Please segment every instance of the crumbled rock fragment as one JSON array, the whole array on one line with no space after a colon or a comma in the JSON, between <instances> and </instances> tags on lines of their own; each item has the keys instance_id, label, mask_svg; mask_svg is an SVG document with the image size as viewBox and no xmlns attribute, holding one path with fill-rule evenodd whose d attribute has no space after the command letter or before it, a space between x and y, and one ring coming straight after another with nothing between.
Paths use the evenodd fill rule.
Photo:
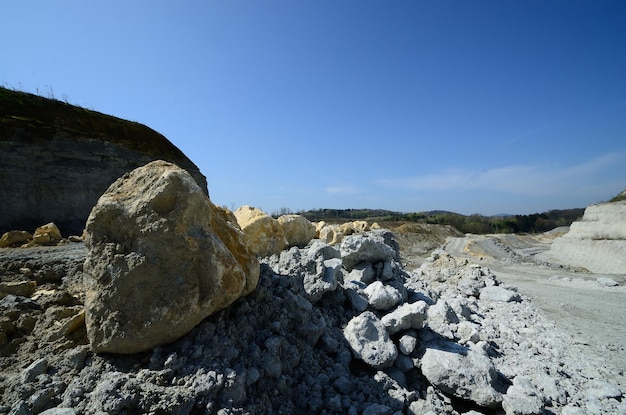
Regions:
<instances>
[{"instance_id":1,"label":"crumbled rock fragment","mask_svg":"<svg viewBox=\"0 0 626 415\"><path fill-rule=\"evenodd\" d=\"M384 369L390 367L394 362L397 356L397 351L396 347L389 337L384 325L373 312L366 311L350 320L344 330L344 335L355 355L357 357L376 369Z\"/></svg>"}]
</instances>

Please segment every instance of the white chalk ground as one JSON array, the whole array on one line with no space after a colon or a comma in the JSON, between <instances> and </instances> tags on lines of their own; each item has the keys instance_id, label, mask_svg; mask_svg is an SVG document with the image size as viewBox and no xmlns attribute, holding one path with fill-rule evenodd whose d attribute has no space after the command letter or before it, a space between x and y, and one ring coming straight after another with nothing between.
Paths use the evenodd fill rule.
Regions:
<instances>
[{"instance_id":1,"label":"white chalk ground","mask_svg":"<svg viewBox=\"0 0 626 415\"><path fill-rule=\"evenodd\" d=\"M472 261L488 267L506 284L518 287L519 291L528 297L575 340L571 347L606 366L607 380L626 388L626 274L597 274L572 267L563 267L544 264L536 257L549 249L553 238L559 234L549 235L532 236L528 235L478 235L449 239L443 248L454 256L466 256ZM611 286L613 281L619 285Z\"/></svg>"}]
</instances>

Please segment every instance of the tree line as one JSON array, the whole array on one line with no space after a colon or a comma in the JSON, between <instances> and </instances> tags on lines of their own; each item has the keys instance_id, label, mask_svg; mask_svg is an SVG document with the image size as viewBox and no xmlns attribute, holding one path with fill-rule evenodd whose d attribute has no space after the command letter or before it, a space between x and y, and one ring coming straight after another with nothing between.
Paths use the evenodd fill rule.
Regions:
<instances>
[{"instance_id":1,"label":"tree line","mask_svg":"<svg viewBox=\"0 0 626 415\"><path fill-rule=\"evenodd\" d=\"M491 233L538 233L545 232L560 226L569 226L573 222L581 218L584 212L584 208L573 208L575 209L555 210L527 215L509 215L485 216L476 214L472 215L464 215L452 212L440 211L404 213L382 210L360 209L317 209L298 212L312 221L342 222L357 220L366 220L370 222L412 222L430 224L449 225L464 233L484 234Z\"/></svg>"}]
</instances>

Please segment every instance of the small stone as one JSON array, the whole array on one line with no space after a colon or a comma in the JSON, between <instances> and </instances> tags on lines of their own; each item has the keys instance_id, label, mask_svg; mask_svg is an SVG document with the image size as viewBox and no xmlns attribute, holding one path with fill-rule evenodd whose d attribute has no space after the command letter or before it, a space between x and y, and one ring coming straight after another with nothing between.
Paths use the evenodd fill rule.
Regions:
<instances>
[{"instance_id":1,"label":"small stone","mask_svg":"<svg viewBox=\"0 0 626 415\"><path fill-rule=\"evenodd\" d=\"M46 372L48 367L48 363L45 358L41 358L31 363L28 367L23 370L21 374L21 379L22 383L29 383L34 381L40 375Z\"/></svg>"},{"instance_id":2,"label":"small stone","mask_svg":"<svg viewBox=\"0 0 626 415\"><path fill-rule=\"evenodd\" d=\"M417 343L417 336L412 329L409 333L409 331L401 337L398 342L398 348L400 352L407 356L411 354L415 350Z\"/></svg>"}]
</instances>

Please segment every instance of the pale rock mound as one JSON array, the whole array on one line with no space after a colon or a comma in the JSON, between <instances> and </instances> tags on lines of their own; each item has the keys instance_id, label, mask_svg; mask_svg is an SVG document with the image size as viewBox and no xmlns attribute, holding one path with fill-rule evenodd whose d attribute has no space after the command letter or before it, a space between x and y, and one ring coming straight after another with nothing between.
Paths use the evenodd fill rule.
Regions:
<instances>
[{"instance_id":1,"label":"pale rock mound","mask_svg":"<svg viewBox=\"0 0 626 415\"><path fill-rule=\"evenodd\" d=\"M282 215L277 219L282 228L284 235L286 238L290 247L295 246L301 248L307 245L316 235L316 226L302 215Z\"/></svg>"},{"instance_id":2,"label":"pale rock mound","mask_svg":"<svg viewBox=\"0 0 626 415\"><path fill-rule=\"evenodd\" d=\"M162 161L155 161L124 175L110 186L92 210L86 225L86 244L88 251L84 266L85 302L85 317L88 337L93 350L97 352L134 353L176 340L188 332L206 317L223 308L254 289L258 280L259 268L257 260L248 250L241 232L232 221L232 216L222 209L215 207L189 174L175 165Z\"/></svg>"},{"instance_id":3,"label":"pale rock mound","mask_svg":"<svg viewBox=\"0 0 626 415\"><path fill-rule=\"evenodd\" d=\"M239 225L243 231L252 252L256 255L261 257L278 254L289 245L287 240L284 235L282 226L277 220L268 215L260 209L246 205L241 207L233 213L236 218Z\"/></svg>"},{"instance_id":4,"label":"pale rock mound","mask_svg":"<svg viewBox=\"0 0 626 415\"><path fill-rule=\"evenodd\" d=\"M555 239L550 249L537 257L548 262L553 262L572 266L583 267L594 273L615 274L626 274L626 200L617 202L598 204L587 207L582 220L574 222L571 226L569 232L563 236Z\"/></svg>"}]
</instances>

